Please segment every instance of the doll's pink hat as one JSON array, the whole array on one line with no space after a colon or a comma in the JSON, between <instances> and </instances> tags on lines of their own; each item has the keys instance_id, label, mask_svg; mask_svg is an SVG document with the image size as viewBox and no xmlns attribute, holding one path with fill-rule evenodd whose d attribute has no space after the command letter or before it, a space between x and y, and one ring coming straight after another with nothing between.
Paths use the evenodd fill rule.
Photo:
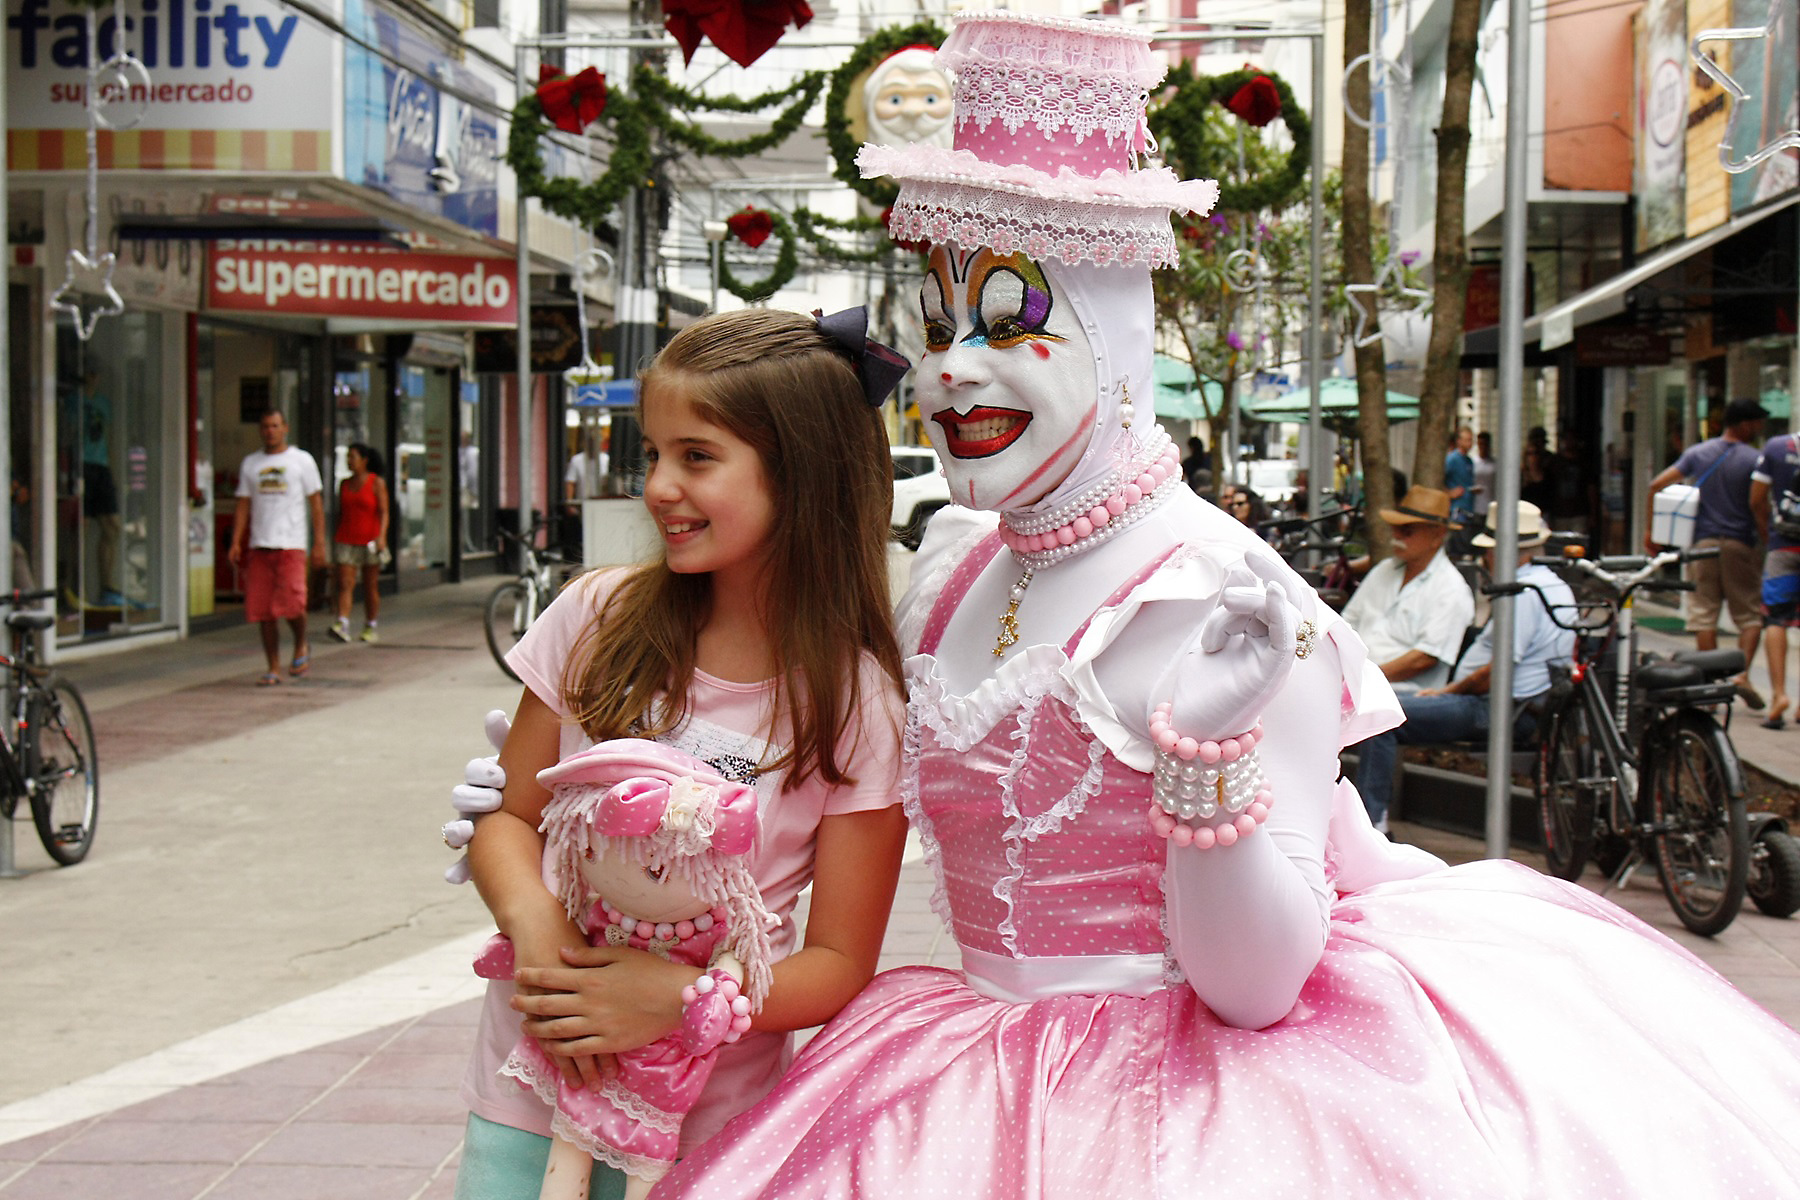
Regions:
<instances>
[{"instance_id":1,"label":"doll's pink hat","mask_svg":"<svg viewBox=\"0 0 1800 1200\"><path fill-rule=\"evenodd\" d=\"M890 217L890 232L898 241L944 241L1075 264L1169 266L1178 259L1169 212L1206 214L1217 200L1218 186L1211 180L1182 181L1170 168L1143 166L1139 159L1153 151L1144 117L1149 93L1164 75L1150 51L1148 31L1105 21L984 10L959 16L936 61L953 75L954 146L863 146L856 159L865 177L892 176L901 187Z\"/></svg>"}]
</instances>

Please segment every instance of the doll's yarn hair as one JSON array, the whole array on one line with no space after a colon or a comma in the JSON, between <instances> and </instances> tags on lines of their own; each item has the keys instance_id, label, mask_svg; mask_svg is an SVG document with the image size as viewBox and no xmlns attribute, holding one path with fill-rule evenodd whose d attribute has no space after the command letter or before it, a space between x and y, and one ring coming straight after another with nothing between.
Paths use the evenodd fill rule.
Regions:
<instances>
[{"instance_id":1,"label":"doll's yarn hair","mask_svg":"<svg viewBox=\"0 0 1800 1200\"><path fill-rule=\"evenodd\" d=\"M781 922L764 907L758 886L749 869L749 854L728 854L712 848L712 814L703 808L689 828L676 831L663 826L649 836L616 836L599 833L596 823L602 801L612 789L608 784L569 782L555 785L540 826L551 852L545 859L546 883L564 904L570 918L580 923L590 899L581 870L583 863L605 857L682 880L699 899L726 910L728 930L721 947L736 955L747 971L743 991L758 1011L772 983L771 931Z\"/></svg>"}]
</instances>

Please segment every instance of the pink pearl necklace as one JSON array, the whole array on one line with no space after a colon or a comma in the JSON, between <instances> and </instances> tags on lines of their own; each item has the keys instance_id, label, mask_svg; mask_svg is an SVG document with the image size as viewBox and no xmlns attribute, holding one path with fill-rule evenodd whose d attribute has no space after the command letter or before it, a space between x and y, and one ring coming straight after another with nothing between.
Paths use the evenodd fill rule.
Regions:
<instances>
[{"instance_id":1,"label":"pink pearl necklace","mask_svg":"<svg viewBox=\"0 0 1800 1200\"><path fill-rule=\"evenodd\" d=\"M1171 443L1158 458L1137 475L1115 486L1108 496L1060 524L1042 531L1027 533L1014 529L1005 515L998 530L1003 541L1016 556L1037 555L1060 551L1058 558L1077 553L1096 535L1105 536L1109 526L1154 494L1169 480L1181 478L1179 453Z\"/></svg>"},{"instance_id":2,"label":"pink pearl necklace","mask_svg":"<svg viewBox=\"0 0 1800 1200\"><path fill-rule=\"evenodd\" d=\"M635 936L646 941L684 941L711 929L716 922L726 920L727 914L723 907L716 907L692 920L656 923L627 916L606 901L600 899L598 903L610 927L616 927L628 936Z\"/></svg>"}]
</instances>

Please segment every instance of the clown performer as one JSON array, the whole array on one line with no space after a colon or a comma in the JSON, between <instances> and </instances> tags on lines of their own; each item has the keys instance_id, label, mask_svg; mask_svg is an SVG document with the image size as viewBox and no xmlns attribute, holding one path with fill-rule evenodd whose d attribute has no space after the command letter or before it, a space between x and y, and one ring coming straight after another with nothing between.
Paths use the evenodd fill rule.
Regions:
<instances>
[{"instance_id":1,"label":"clown performer","mask_svg":"<svg viewBox=\"0 0 1800 1200\"><path fill-rule=\"evenodd\" d=\"M1214 187L1139 166L1146 92L1160 80L1144 32L1086 21L986 12L963 16L939 56L955 77L955 148L864 149L863 170L900 180L893 232L934 243L920 297L928 346L914 391L958 503L932 523L899 614L909 693L902 796L936 877L935 906L961 948L962 971L909 967L882 974L808 1045L773 1092L676 1166L656 1197L770 1197L1333 1197L1790 1196L1800 1192L1800 1038L1699 962L1612 904L1518 864L1490 861L1454 868L1377 836L1335 762L1340 747L1398 723L1397 703L1353 633L1252 533L1189 492L1151 408L1152 269L1175 260L1168 211L1205 212Z\"/></svg>"}]
</instances>

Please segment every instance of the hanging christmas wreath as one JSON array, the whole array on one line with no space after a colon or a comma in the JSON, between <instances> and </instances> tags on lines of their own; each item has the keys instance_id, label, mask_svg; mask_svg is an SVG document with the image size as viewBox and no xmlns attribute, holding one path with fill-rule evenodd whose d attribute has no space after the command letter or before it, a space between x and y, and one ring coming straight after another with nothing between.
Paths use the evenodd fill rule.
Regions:
<instances>
[{"instance_id":1,"label":"hanging christmas wreath","mask_svg":"<svg viewBox=\"0 0 1800 1200\"><path fill-rule=\"evenodd\" d=\"M1216 153L1209 153L1204 137L1207 108L1216 101L1258 128L1278 114L1294 144L1280 170L1240 180L1220 179L1219 211L1240 212L1275 211L1299 201L1304 190L1311 156L1311 123L1288 84L1275 73L1252 68L1215 76L1197 76L1183 63L1169 75L1161 101L1150 111L1149 122L1165 153L1185 176L1222 175Z\"/></svg>"},{"instance_id":2,"label":"hanging christmas wreath","mask_svg":"<svg viewBox=\"0 0 1800 1200\"><path fill-rule=\"evenodd\" d=\"M633 73L631 93L610 92L595 127L610 129L613 144L605 169L596 179L550 178L545 171L541 139L553 129L540 98L534 94L523 97L514 107L506 157L515 173L521 195L538 198L546 210L590 229L598 227L633 187L649 185L653 163L651 134L659 129L668 140L699 154L722 158L742 158L761 153L791 137L825 86L824 72L807 72L787 87L746 99L702 96L684 89L652 70L641 68ZM766 131L736 140L717 139L677 113L701 110L741 113L757 112L787 102Z\"/></svg>"},{"instance_id":3,"label":"hanging christmas wreath","mask_svg":"<svg viewBox=\"0 0 1800 1200\"><path fill-rule=\"evenodd\" d=\"M793 278L798 267L794 227L781 213L747 208L726 221L733 235L752 248L758 247L771 235L779 240L779 247L772 270L763 278L746 283L731 273L722 244L718 251L718 279L720 286L749 305L766 301Z\"/></svg>"},{"instance_id":4,"label":"hanging christmas wreath","mask_svg":"<svg viewBox=\"0 0 1800 1200\"><path fill-rule=\"evenodd\" d=\"M880 30L859 45L847 61L830 74L830 87L826 94L824 125L826 140L834 161L834 176L878 207L885 209L893 204L897 195L897 185L886 179L864 179L854 161L860 143L852 133L848 112L851 88L858 85L863 74L895 52L914 45L941 46L946 34L937 24L927 21L908 26Z\"/></svg>"}]
</instances>

